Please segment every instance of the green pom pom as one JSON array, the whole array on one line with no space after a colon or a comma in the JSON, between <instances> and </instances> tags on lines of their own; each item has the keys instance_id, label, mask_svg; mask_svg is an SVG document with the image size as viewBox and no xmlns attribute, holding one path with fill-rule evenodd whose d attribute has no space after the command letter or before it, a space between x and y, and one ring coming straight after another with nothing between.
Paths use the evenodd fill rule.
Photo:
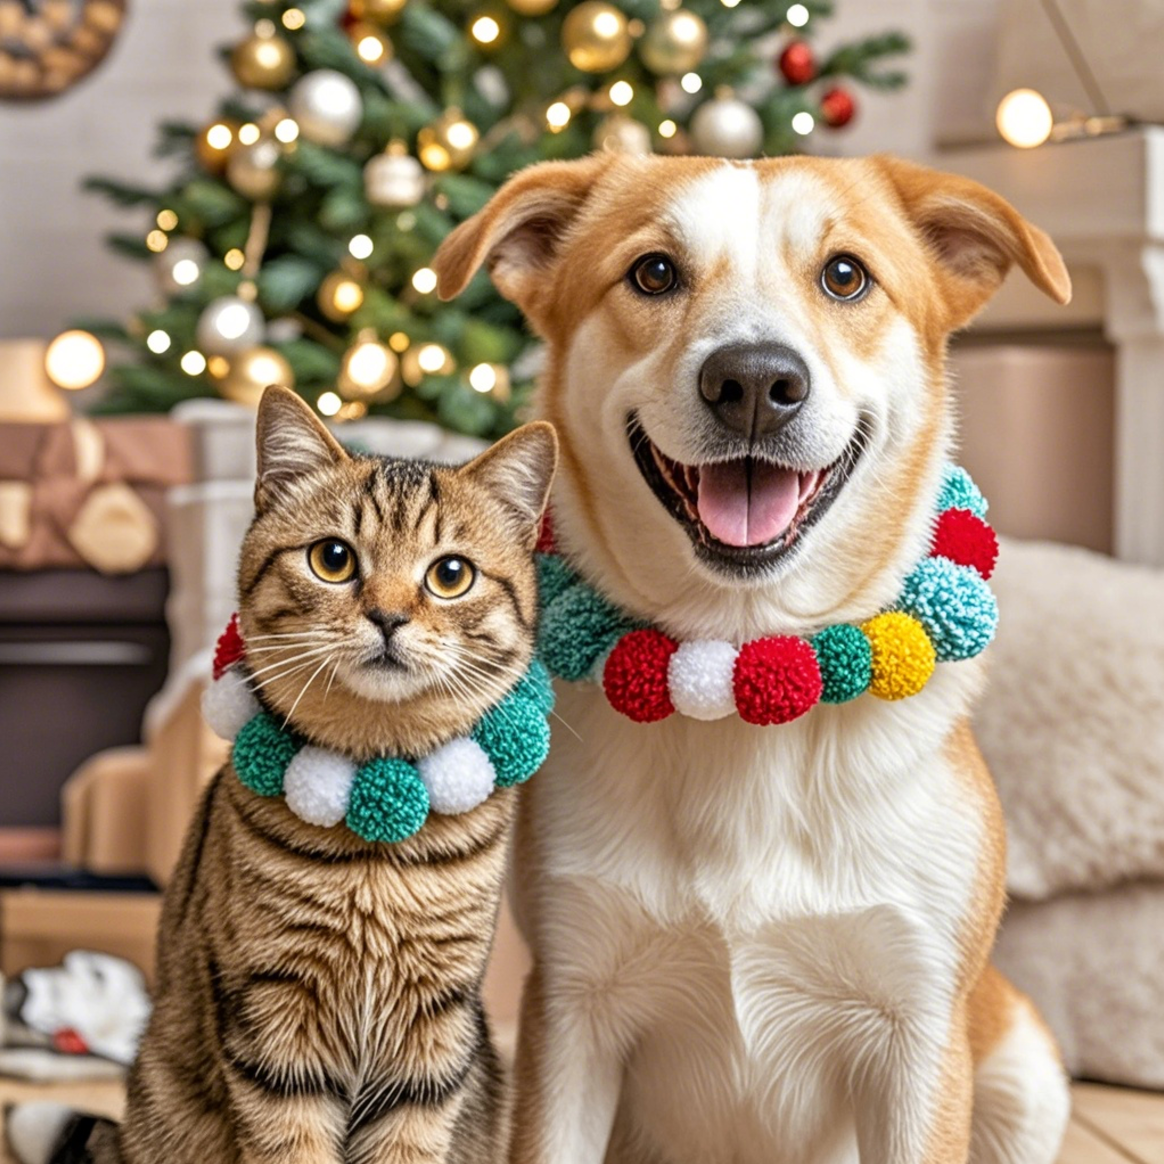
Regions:
<instances>
[{"instance_id":1,"label":"green pom pom","mask_svg":"<svg viewBox=\"0 0 1164 1164\"><path fill-rule=\"evenodd\" d=\"M872 649L868 640L858 627L846 624L838 624L824 629L810 640L817 657L823 682L821 701L835 704L849 701L863 694L869 687L872 675Z\"/></svg>"},{"instance_id":2,"label":"green pom pom","mask_svg":"<svg viewBox=\"0 0 1164 1164\"><path fill-rule=\"evenodd\" d=\"M284 775L288 766L300 747L300 741L281 727L277 719L268 712L261 712L241 728L234 742L232 752L232 764L241 782L259 796L274 797L283 794Z\"/></svg>"},{"instance_id":3,"label":"green pom pom","mask_svg":"<svg viewBox=\"0 0 1164 1164\"><path fill-rule=\"evenodd\" d=\"M472 733L473 738L487 754L494 767L498 787L509 787L527 780L538 770L548 754L550 742L550 730L543 711L533 700L519 697L515 690L485 716Z\"/></svg>"},{"instance_id":4,"label":"green pom pom","mask_svg":"<svg viewBox=\"0 0 1164 1164\"><path fill-rule=\"evenodd\" d=\"M555 697L550 676L545 667L539 660L535 659L531 663L529 668L510 694L514 698L527 701L535 705L543 716L548 716L553 710Z\"/></svg>"},{"instance_id":5,"label":"green pom pom","mask_svg":"<svg viewBox=\"0 0 1164 1164\"><path fill-rule=\"evenodd\" d=\"M617 640L638 626L633 620L622 614L586 585L576 585L570 587L544 610L539 631L539 655L550 673L566 680L575 681L585 677L599 657L611 648Z\"/></svg>"},{"instance_id":6,"label":"green pom pom","mask_svg":"<svg viewBox=\"0 0 1164 1164\"><path fill-rule=\"evenodd\" d=\"M579 579L560 556L549 554L539 554L536 558L540 606L543 611Z\"/></svg>"},{"instance_id":7,"label":"green pom pom","mask_svg":"<svg viewBox=\"0 0 1164 1164\"><path fill-rule=\"evenodd\" d=\"M981 519L985 518L989 504L985 497L975 484L969 474L961 467L951 464L946 469L936 508L938 513L953 508L969 510Z\"/></svg>"},{"instance_id":8,"label":"green pom pom","mask_svg":"<svg viewBox=\"0 0 1164 1164\"><path fill-rule=\"evenodd\" d=\"M393 758L379 758L363 765L358 769L353 783L346 821L349 828L363 839L374 842L400 842L414 835L423 826L429 811L429 796L417 770L410 762Z\"/></svg>"}]
</instances>

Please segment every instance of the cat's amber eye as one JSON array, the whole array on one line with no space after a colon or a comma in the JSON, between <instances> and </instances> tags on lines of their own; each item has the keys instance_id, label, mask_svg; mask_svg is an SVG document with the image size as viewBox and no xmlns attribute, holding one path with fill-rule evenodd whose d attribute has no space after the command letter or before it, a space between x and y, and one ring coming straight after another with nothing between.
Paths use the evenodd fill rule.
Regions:
<instances>
[{"instance_id":1,"label":"cat's amber eye","mask_svg":"<svg viewBox=\"0 0 1164 1164\"><path fill-rule=\"evenodd\" d=\"M354 551L342 540L331 538L319 541L311 546L308 553L309 566L318 578L329 583L343 583L352 579L356 574L357 560Z\"/></svg>"},{"instance_id":2,"label":"cat's amber eye","mask_svg":"<svg viewBox=\"0 0 1164 1164\"><path fill-rule=\"evenodd\" d=\"M471 562L464 558L456 556L447 556L436 561L426 573L425 582L427 589L435 596L444 599L458 598L467 593L474 583L476 572Z\"/></svg>"}]
</instances>

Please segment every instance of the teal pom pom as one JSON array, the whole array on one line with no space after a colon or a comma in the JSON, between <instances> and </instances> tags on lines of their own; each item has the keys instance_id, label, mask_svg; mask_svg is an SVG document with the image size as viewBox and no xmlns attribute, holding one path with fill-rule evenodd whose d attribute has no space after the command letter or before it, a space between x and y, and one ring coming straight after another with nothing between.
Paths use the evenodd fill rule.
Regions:
<instances>
[{"instance_id":1,"label":"teal pom pom","mask_svg":"<svg viewBox=\"0 0 1164 1164\"><path fill-rule=\"evenodd\" d=\"M550 730L544 714L534 701L519 697L515 691L488 713L473 731L472 737L487 754L494 767L498 787L509 787L527 780L538 770L548 754L550 742Z\"/></svg>"},{"instance_id":2,"label":"teal pom pom","mask_svg":"<svg viewBox=\"0 0 1164 1164\"><path fill-rule=\"evenodd\" d=\"M429 796L417 770L410 762L394 758L379 758L363 765L358 769L353 783L346 821L349 828L363 839L372 842L400 842L414 835L423 826L429 811Z\"/></svg>"},{"instance_id":3,"label":"teal pom pom","mask_svg":"<svg viewBox=\"0 0 1164 1164\"><path fill-rule=\"evenodd\" d=\"M536 558L539 598L540 604L543 611L573 584L578 581L577 576L560 556L549 554L539 554Z\"/></svg>"},{"instance_id":4,"label":"teal pom pom","mask_svg":"<svg viewBox=\"0 0 1164 1164\"><path fill-rule=\"evenodd\" d=\"M268 712L261 712L245 724L239 731L232 748L232 764L241 782L259 796L273 797L282 795L285 771L301 745L295 737L282 729L277 719Z\"/></svg>"},{"instance_id":5,"label":"teal pom pom","mask_svg":"<svg viewBox=\"0 0 1164 1164\"><path fill-rule=\"evenodd\" d=\"M849 701L863 694L869 687L872 677L872 648L870 642L857 626L846 624L838 624L826 628L810 640L817 657L823 682L821 701L836 704Z\"/></svg>"},{"instance_id":6,"label":"teal pom pom","mask_svg":"<svg viewBox=\"0 0 1164 1164\"><path fill-rule=\"evenodd\" d=\"M980 653L993 639L998 623L998 603L986 582L972 568L958 565L945 558L929 558L922 562L906 580L899 604L900 609L918 619L933 642L938 661L955 661L971 658Z\"/></svg>"},{"instance_id":7,"label":"teal pom pom","mask_svg":"<svg viewBox=\"0 0 1164 1164\"><path fill-rule=\"evenodd\" d=\"M950 464L946 468L936 508L938 513L953 508L966 509L984 520L988 507L988 502L966 471L961 467Z\"/></svg>"},{"instance_id":8,"label":"teal pom pom","mask_svg":"<svg viewBox=\"0 0 1164 1164\"><path fill-rule=\"evenodd\" d=\"M532 703L539 711L542 716L547 716L552 712L555 702L555 696L550 676L545 667L539 660L535 659L531 663L529 668L510 694L514 698Z\"/></svg>"},{"instance_id":9,"label":"teal pom pom","mask_svg":"<svg viewBox=\"0 0 1164 1164\"><path fill-rule=\"evenodd\" d=\"M580 584L570 587L543 611L539 633L539 655L550 673L569 681L580 680L587 676L598 657L611 648L618 639L636 627L636 623L620 612L587 586Z\"/></svg>"}]
</instances>

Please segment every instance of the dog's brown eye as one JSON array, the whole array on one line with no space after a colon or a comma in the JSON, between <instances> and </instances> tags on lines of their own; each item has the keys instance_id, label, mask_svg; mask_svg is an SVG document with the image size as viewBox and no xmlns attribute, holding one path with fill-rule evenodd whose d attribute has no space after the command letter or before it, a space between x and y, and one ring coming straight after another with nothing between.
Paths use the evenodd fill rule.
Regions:
<instances>
[{"instance_id":1,"label":"dog's brown eye","mask_svg":"<svg viewBox=\"0 0 1164 1164\"><path fill-rule=\"evenodd\" d=\"M858 298L867 290L870 280L868 273L858 260L846 255L839 255L830 259L823 269L821 279L822 286L831 297L843 301L852 301Z\"/></svg>"},{"instance_id":2,"label":"dog's brown eye","mask_svg":"<svg viewBox=\"0 0 1164 1164\"><path fill-rule=\"evenodd\" d=\"M338 539L324 539L311 546L308 555L309 564L313 572L322 580L329 583L341 583L349 581L355 575L357 562L356 555L346 543Z\"/></svg>"},{"instance_id":3,"label":"dog's brown eye","mask_svg":"<svg viewBox=\"0 0 1164 1164\"><path fill-rule=\"evenodd\" d=\"M432 594L443 599L451 599L463 596L472 587L475 577L475 569L468 560L454 555L437 560L429 569L425 577L426 586Z\"/></svg>"},{"instance_id":4,"label":"dog's brown eye","mask_svg":"<svg viewBox=\"0 0 1164 1164\"><path fill-rule=\"evenodd\" d=\"M631 270L631 279L638 290L647 295L660 295L672 289L677 284L677 274L673 263L666 255L653 254L639 259Z\"/></svg>"}]
</instances>

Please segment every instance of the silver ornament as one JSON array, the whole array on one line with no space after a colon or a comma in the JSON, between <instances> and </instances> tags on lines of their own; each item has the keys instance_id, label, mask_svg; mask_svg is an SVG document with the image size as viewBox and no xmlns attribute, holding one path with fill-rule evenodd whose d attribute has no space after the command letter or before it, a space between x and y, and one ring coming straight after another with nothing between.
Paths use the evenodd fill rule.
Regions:
<instances>
[{"instance_id":1,"label":"silver ornament","mask_svg":"<svg viewBox=\"0 0 1164 1164\"><path fill-rule=\"evenodd\" d=\"M603 119L595 130L592 141L595 148L634 155L644 155L652 152L652 140L650 130L642 123L623 114L612 114Z\"/></svg>"},{"instance_id":2,"label":"silver ornament","mask_svg":"<svg viewBox=\"0 0 1164 1164\"><path fill-rule=\"evenodd\" d=\"M265 335L265 316L255 304L236 296L224 296L209 303L199 318L196 329L197 346L206 354L228 356L251 350L262 343Z\"/></svg>"},{"instance_id":3,"label":"silver ornament","mask_svg":"<svg viewBox=\"0 0 1164 1164\"><path fill-rule=\"evenodd\" d=\"M749 158L756 155L763 143L763 125L759 115L751 106L735 97L725 96L712 98L697 109L690 123L690 137L697 153L735 159Z\"/></svg>"},{"instance_id":4,"label":"silver ornament","mask_svg":"<svg viewBox=\"0 0 1164 1164\"><path fill-rule=\"evenodd\" d=\"M335 147L348 142L359 125L363 114L362 102L358 86L349 78L336 70L320 69L308 73L297 81L290 91L288 105L290 114L298 124L303 137L317 144Z\"/></svg>"},{"instance_id":5,"label":"silver ornament","mask_svg":"<svg viewBox=\"0 0 1164 1164\"><path fill-rule=\"evenodd\" d=\"M401 209L416 206L423 197L426 185L425 172L419 161L409 154L394 151L390 148L388 152L377 155L368 161L364 170L365 191L368 201L374 206L393 209Z\"/></svg>"},{"instance_id":6,"label":"silver ornament","mask_svg":"<svg viewBox=\"0 0 1164 1164\"><path fill-rule=\"evenodd\" d=\"M173 295L192 290L200 283L209 254L205 246L198 240L180 237L171 237L165 250L155 256L153 260L154 272L161 290L165 295Z\"/></svg>"}]
</instances>

